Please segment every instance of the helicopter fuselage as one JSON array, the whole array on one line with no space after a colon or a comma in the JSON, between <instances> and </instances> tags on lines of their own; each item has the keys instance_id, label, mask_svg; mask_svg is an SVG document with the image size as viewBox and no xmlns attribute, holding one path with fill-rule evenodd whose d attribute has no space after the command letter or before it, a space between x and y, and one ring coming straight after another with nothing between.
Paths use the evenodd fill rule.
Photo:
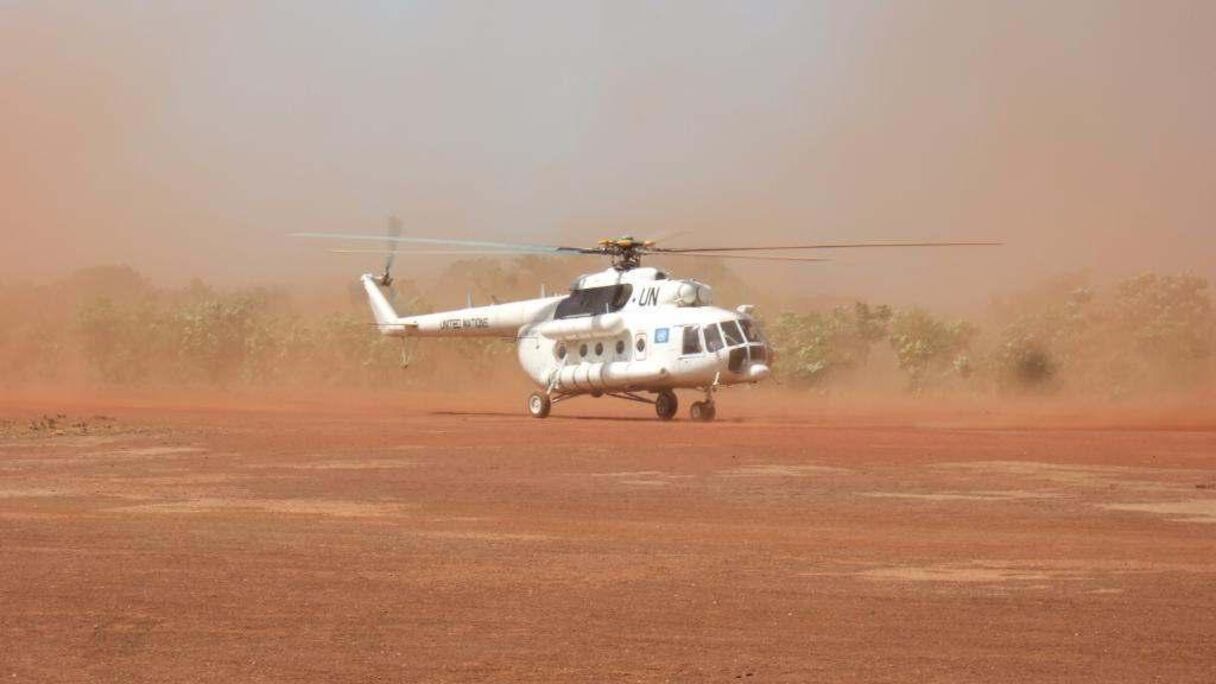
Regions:
<instances>
[{"instance_id":1,"label":"helicopter fuselage","mask_svg":"<svg viewBox=\"0 0 1216 684\"><path fill-rule=\"evenodd\" d=\"M761 382L771 374L772 353L747 305L732 311L712 306L710 287L693 280L673 280L657 268L641 266L642 257L652 255L815 263L826 259L773 252L862 248L926 248L999 245L991 241L834 241L779 245L719 245L695 247L660 247L657 240L640 240L630 236L604 239L589 247L401 236L401 221L393 218L386 237L329 233L296 233L302 237L385 242L383 250L337 249L339 253L375 253L387 255L382 276L364 275L362 279L378 326L384 335L428 337L505 336L516 341L522 370L543 390L528 397L527 408L535 418L548 417L552 404L578 395L609 396L654 404L659 419L670 420L679 408L675 388L696 388L705 391L705 400L692 403L690 413L693 420L712 421L716 415L714 392L719 386ZM613 268L579 277L566 296L541 298L413 316L400 317L379 289L392 283L391 268L396 254L544 254L558 256L600 255L610 258ZM398 249L406 244L445 248L439 251ZM653 401L637 394L641 391L655 394Z\"/></svg>"},{"instance_id":2,"label":"helicopter fuselage","mask_svg":"<svg viewBox=\"0 0 1216 684\"><path fill-rule=\"evenodd\" d=\"M711 288L694 280L675 280L655 268L639 268L623 271L611 269L578 278L568 294L412 316L399 317L381 293L374 276L366 275L362 279L382 334L424 337L508 337L516 340L519 364L531 380L552 395L652 392L682 388L711 389L718 386L760 382L770 374L771 353L759 327L743 306L735 312L711 305Z\"/></svg>"}]
</instances>

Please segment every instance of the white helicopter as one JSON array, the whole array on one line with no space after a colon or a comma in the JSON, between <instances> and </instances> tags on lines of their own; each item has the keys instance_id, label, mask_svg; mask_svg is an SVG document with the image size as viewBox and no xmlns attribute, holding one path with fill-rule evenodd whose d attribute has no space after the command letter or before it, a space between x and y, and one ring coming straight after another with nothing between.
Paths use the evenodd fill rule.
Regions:
<instances>
[{"instance_id":1,"label":"white helicopter","mask_svg":"<svg viewBox=\"0 0 1216 684\"><path fill-rule=\"evenodd\" d=\"M654 405L658 418L670 421L678 412L677 388L702 391L704 398L690 405L692 420L711 421L716 417L715 392L721 387L758 383L771 376L774 355L748 304L730 310L713 306L711 286L692 279L675 279L662 269L641 266L642 256L652 255L816 262L823 258L738 252L890 247L989 246L996 242L839 242L768 247L670 248L630 237L601 240L591 248L411 237L401 237L401 223L393 218L387 236L328 233L295 233L296 237L386 241L384 250L337 249L333 252L388 254L382 275L364 274L361 278L377 326L383 335L406 337L503 337L516 340L519 365L540 390L527 397L527 410L534 418L547 418L553 405L579 396L610 397ZM611 259L611 268L577 277L566 295L539 298L418 315L399 315L381 289L392 286L391 267L396 254L495 254L603 255ZM449 247L442 251L399 250L403 244Z\"/></svg>"}]
</instances>

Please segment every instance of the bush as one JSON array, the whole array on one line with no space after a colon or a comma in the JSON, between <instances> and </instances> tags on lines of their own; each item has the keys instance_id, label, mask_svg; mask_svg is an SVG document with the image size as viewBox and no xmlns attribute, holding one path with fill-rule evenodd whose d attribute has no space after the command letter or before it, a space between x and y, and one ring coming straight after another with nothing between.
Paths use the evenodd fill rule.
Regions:
<instances>
[{"instance_id":1,"label":"bush","mask_svg":"<svg viewBox=\"0 0 1216 684\"><path fill-rule=\"evenodd\" d=\"M1057 372L1057 365L1050 353L1043 343L1032 337L1017 337L1004 342L998 353L997 366L1001 374L999 380L1002 387L1016 387L1028 390L1044 390L1051 386Z\"/></svg>"},{"instance_id":2,"label":"bush","mask_svg":"<svg viewBox=\"0 0 1216 684\"><path fill-rule=\"evenodd\" d=\"M1206 279L1189 274L1171 276L1146 273L1117 283L1111 307L1110 335L1122 341L1126 348L1124 352L1139 366L1142 384L1162 383L1191 385L1209 376L1215 336L1211 300Z\"/></svg>"},{"instance_id":3,"label":"bush","mask_svg":"<svg viewBox=\"0 0 1216 684\"><path fill-rule=\"evenodd\" d=\"M225 384L237 378L253 354L255 340L264 340L273 335L273 319L268 315L264 298L256 295L240 294L232 296L208 298L189 304L173 312L169 335L174 347L181 356L181 367L194 377L220 384Z\"/></svg>"},{"instance_id":4,"label":"bush","mask_svg":"<svg viewBox=\"0 0 1216 684\"><path fill-rule=\"evenodd\" d=\"M101 297L81 306L77 313L77 329L81 338L83 355L104 381L118 383L129 383L142 380L147 376L161 338L168 324L163 314L148 302L118 304L106 297Z\"/></svg>"},{"instance_id":5,"label":"bush","mask_svg":"<svg viewBox=\"0 0 1216 684\"><path fill-rule=\"evenodd\" d=\"M901 369L907 374L910 388L914 391L922 391L934 376L942 377L950 373L964 377L970 374L971 368L970 360L966 353L977 331L973 325L961 319L950 321L938 318L921 308L899 311L892 319L889 339Z\"/></svg>"},{"instance_id":6,"label":"bush","mask_svg":"<svg viewBox=\"0 0 1216 684\"><path fill-rule=\"evenodd\" d=\"M1038 390L1066 387L1073 391L1121 396L1132 392L1191 387L1211 380L1214 341L1213 314L1207 281L1196 276L1144 274L1118 282L1105 293L1074 285L1052 293L1034 292L1032 306L1020 306L1016 318L1005 327L992 355L999 385L1005 389Z\"/></svg>"},{"instance_id":7,"label":"bush","mask_svg":"<svg viewBox=\"0 0 1216 684\"><path fill-rule=\"evenodd\" d=\"M837 378L865 365L873 345L885 337L892 310L885 306L873 307L859 301L850 307L842 306L825 313L783 314L769 332L779 360L776 367L782 375L810 385L820 385L831 379Z\"/></svg>"}]
</instances>

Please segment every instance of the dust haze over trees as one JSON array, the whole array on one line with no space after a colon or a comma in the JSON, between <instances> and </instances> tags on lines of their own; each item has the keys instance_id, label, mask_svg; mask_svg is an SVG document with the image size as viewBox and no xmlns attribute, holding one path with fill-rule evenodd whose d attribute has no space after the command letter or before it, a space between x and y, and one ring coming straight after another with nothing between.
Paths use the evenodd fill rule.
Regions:
<instances>
[{"instance_id":1,"label":"dust haze over trees","mask_svg":"<svg viewBox=\"0 0 1216 684\"><path fill-rule=\"evenodd\" d=\"M683 271L712 284L720 305L754 302L776 352L776 381L809 392L847 391L872 384L875 368L898 374L898 388L911 394L992 393L1118 397L1209 388L1216 377L1216 320L1209 283L1197 275L1147 273L1100 285L1080 274L1053 279L1028 290L992 301L983 315L968 319L940 315L925 306L900 308L865 302L816 309L796 300L781 302L769 293L753 291L718 262L691 260ZM198 280L178 289L157 287L130 267L88 268L46 285L0 284L0 383L5 385L86 382L117 385L426 387L435 382L460 387L518 377L511 340L402 340L380 336L372 325L361 288L351 282L346 297L323 303L284 287L216 289ZM416 313L464 306L466 291L478 304L538 296L542 282L551 295L562 291L587 263L529 256L509 260L481 259L455 261L428 288L401 278L394 286L398 310Z\"/></svg>"},{"instance_id":2,"label":"dust haze over trees","mask_svg":"<svg viewBox=\"0 0 1216 684\"><path fill-rule=\"evenodd\" d=\"M1212 384L1216 349L1216 325L1208 281L1192 274L1166 275L1146 273L1099 288L1080 275L1057 279L1025 292L993 302L981 321L942 317L920 308L897 310L860 303L823 312L781 315L771 327L778 352L778 373L801 385L820 388L863 367L879 344L886 341L913 392L929 390L960 390L972 392L1061 393L1117 397L1138 393L1199 389Z\"/></svg>"},{"instance_id":3,"label":"dust haze over trees","mask_svg":"<svg viewBox=\"0 0 1216 684\"><path fill-rule=\"evenodd\" d=\"M1214 322L1209 282L1191 274L1165 275L1147 273L1120 281L1108 288L1097 288L1079 281L1060 280L1028 296L1028 302L1011 301L1003 306L1008 323L1002 328L994 358L997 381L1007 386L1046 388L1062 387L1084 392L1120 395L1144 390L1191 389L1211 382L1213 367Z\"/></svg>"}]
</instances>

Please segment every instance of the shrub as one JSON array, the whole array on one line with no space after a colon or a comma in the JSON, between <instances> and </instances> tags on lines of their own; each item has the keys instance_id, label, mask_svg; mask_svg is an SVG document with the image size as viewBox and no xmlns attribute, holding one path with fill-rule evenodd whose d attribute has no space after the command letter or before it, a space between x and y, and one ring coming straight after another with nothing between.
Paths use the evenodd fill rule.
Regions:
<instances>
[{"instance_id":1,"label":"shrub","mask_svg":"<svg viewBox=\"0 0 1216 684\"><path fill-rule=\"evenodd\" d=\"M1146 273L1117 283L1111 304L1110 337L1122 340L1125 355L1134 358L1141 376L1152 384L1164 383L1190 385L1209 376L1215 336L1211 300L1206 279L1191 274L1165 275Z\"/></svg>"},{"instance_id":2,"label":"shrub","mask_svg":"<svg viewBox=\"0 0 1216 684\"><path fill-rule=\"evenodd\" d=\"M787 313L780 316L770 331L771 340L779 359L776 367L782 375L812 385L818 385L865 365L873 345L885 337L892 310L885 306L872 307L859 301L852 306L840 306L828 312L815 312L804 314Z\"/></svg>"},{"instance_id":3,"label":"shrub","mask_svg":"<svg viewBox=\"0 0 1216 684\"><path fill-rule=\"evenodd\" d=\"M166 326L163 316L151 303L144 301L119 305L105 296L82 305L77 312L76 327L80 337L84 357L104 381L118 383L129 383L141 380L147 376L161 335Z\"/></svg>"},{"instance_id":4,"label":"shrub","mask_svg":"<svg viewBox=\"0 0 1216 684\"><path fill-rule=\"evenodd\" d=\"M970 373L970 359L965 355L976 332L976 327L962 319L950 321L938 318L922 309L915 308L901 311L894 315L890 328L890 343L894 351L900 367L907 374L910 388L915 391L923 389L934 374L939 375L953 373L964 376Z\"/></svg>"},{"instance_id":5,"label":"shrub","mask_svg":"<svg viewBox=\"0 0 1216 684\"><path fill-rule=\"evenodd\" d=\"M1050 386L1055 378L1058 368L1050 352L1042 342L1032 337L1014 337L1003 342L997 354L997 364L1000 374L999 381L1003 387L1016 387L1029 390L1043 390Z\"/></svg>"}]
</instances>

